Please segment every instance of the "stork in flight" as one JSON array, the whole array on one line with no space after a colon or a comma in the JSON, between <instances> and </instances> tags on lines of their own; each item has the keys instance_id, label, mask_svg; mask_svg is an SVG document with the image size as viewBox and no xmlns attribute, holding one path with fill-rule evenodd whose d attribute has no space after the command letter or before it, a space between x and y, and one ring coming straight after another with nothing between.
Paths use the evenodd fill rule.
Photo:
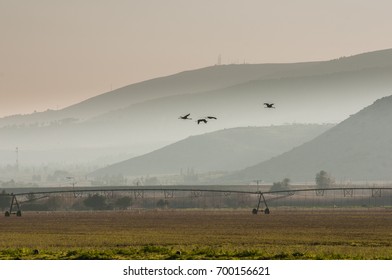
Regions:
<instances>
[{"instance_id":1,"label":"stork in flight","mask_svg":"<svg viewBox=\"0 0 392 280\"><path fill-rule=\"evenodd\" d=\"M179 119L187 120L191 120L191 118L189 118L190 114L191 113L184 115L185 116L180 116Z\"/></svg>"},{"instance_id":2,"label":"stork in flight","mask_svg":"<svg viewBox=\"0 0 392 280\"><path fill-rule=\"evenodd\" d=\"M263 104L267 107L264 108L276 108L272 105L274 105L274 103L265 103Z\"/></svg>"},{"instance_id":3,"label":"stork in flight","mask_svg":"<svg viewBox=\"0 0 392 280\"><path fill-rule=\"evenodd\" d=\"M197 122L197 124L199 124L203 122L203 123L207 123L207 120L204 118L200 119L198 119Z\"/></svg>"},{"instance_id":4,"label":"stork in flight","mask_svg":"<svg viewBox=\"0 0 392 280\"><path fill-rule=\"evenodd\" d=\"M207 116L206 119L215 119L216 121L217 118L213 116Z\"/></svg>"}]
</instances>

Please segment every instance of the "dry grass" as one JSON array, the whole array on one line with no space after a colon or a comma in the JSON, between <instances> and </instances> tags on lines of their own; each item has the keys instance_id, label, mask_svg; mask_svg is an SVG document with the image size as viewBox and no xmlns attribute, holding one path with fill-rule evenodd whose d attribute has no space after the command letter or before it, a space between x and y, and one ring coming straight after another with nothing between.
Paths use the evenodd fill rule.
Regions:
<instances>
[{"instance_id":1,"label":"dry grass","mask_svg":"<svg viewBox=\"0 0 392 280\"><path fill-rule=\"evenodd\" d=\"M176 210L151 211L65 212L24 212L22 217L0 217L1 238L0 243L0 259L7 259L392 259L392 211L387 209L313 210L275 210L269 215L259 214L254 216L248 211L230 211L226 210L212 211L203 210L185 211Z\"/></svg>"}]
</instances>

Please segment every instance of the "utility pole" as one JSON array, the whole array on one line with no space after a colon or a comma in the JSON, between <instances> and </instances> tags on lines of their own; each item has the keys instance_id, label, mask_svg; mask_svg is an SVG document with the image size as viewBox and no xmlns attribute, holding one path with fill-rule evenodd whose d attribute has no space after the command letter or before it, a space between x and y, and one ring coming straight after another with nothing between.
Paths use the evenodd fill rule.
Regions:
<instances>
[{"instance_id":1,"label":"utility pole","mask_svg":"<svg viewBox=\"0 0 392 280\"><path fill-rule=\"evenodd\" d=\"M257 180L252 181L256 183L257 187L257 191L261 191L260 190L259 182L260 183L264 180L259 179L255 179Z\"/></svg>"},{"instance_id":2,"label":"utility pole","mask_svg":"<svg viewBox=\"0 0 392 280\"><path fill-rule=\"evenodd\" d=\"M16 170L18 173L19 169L19 149L20 148L16 147Z\"/></svg>"},{"instance_id":3,"label":"utility pole","mask_svg":"<svg viewBox=\"0 0 392 280\"><path fill-rule=\"evenodd\" d=\"M67 176L66 179L69 180L72 185L72 189L74 193L74 197L75 197L77 196L75 190L75 186L76 182L74 177L70 176Z\"/></svg>"}]
</instances>

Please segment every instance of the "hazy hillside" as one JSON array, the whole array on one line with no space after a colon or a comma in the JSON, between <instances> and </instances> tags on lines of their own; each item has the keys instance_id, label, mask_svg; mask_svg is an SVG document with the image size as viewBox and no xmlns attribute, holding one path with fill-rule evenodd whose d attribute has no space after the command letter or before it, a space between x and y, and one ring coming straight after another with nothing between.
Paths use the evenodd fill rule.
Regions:
<instances>
[{"instance_id":1,"label":"hazy hillside","mask_svg":"<svg viewBox=\"0 0 392 280\"><path fill-rule=\"evenodd\" d=\"M294 181L313 181L317 172L324 170L331 174L338 181L392 181L392 132L390 128L392 121L392 95L378 100L349 118L319 136L313 140L272 159L232 174L223 180L227 183L240 182L247 182L255 178L261 178L267 182L279 181L286 177Z\"/></svg>"},{"instance_id":2,"label":"hazy hillside","mask_svg":"<svg viewBox=\"0 0 392 280\"><path fill-rule=\"evenodd\" d=\"M223 129L237 127L278 125L290 123L338 123L375 100L391 93L392 83L392 50L384 50L323 62L287 64L241 65L222 65L184 72L170 76L155 79L132 85L98 96L62 110L0 119L0 157L15 162L14 158L7 156L19 147L21 151L29 151L31 155L39 154L31 159L31 163L42 164L53 159L59 161L95 161L100 158L122 154L100 164L112 163L127 156L141 155L193 135L198 135ZM195 124L195 119L213 114L219 119L200 125ZM191 112L192 121L179 120L178 116ZM272 102L276 104L276 109L264 109L263 102ZM10 162L3 161L2 165Z\"/></svg>"},{"instance_id":3,"label":"hazy hillside","mask_svg":"<svg viewBox=\"0 0 392 280\"><path fill-rule=\"evenodd\" d=\"M78 132L73 135L79 136L69 140L70 144L75 141L84 142L84 146L93 145L113 145L130 146L144 144L152 146L150 150L158 148L160 144L168 144L179 140L191 135L197 135L222 129L236 127L278 125L288 123L337 123L345 119L376 99L388 95L392 86L392 67L365 69L360 71L314 76L300 77L262 81L254 81L220 90L182 96L172 96L141 103L97 117L76 126ZM198 126L194 121L198 118L213 114L219 119ZM276 102L276 109L264 109L263 102ZM191 112L192 121L179 120L178 116ZM65 134L66 130L62 130L55 134L65 141L71 133ZM132 149L136 154L138 150Z\"/></svg>"},{"instance_id":4,"label":"hazy hillside","mask_svg":"<svg viewBox=\"0 0 392 280\"><path fill-rule=\"evenodd\" d=\"M15 125L41 123L48 123L61 120L68 118L73 118L79 121L84 120L105 113L117 110L134 104L168 96L187 94L219 89L261 78L271 76L278 72L289 72L314 63L309 62L307 63L273 64L237 65L228 65L214 66L193 70L181 72L173 75L153 79L133 84L102 94L60 110L50 110L27 115L18 115L0 118L0 127L8 125Z\"/></svg>"},{"instance_id":5,"label":"hazy hillside","mask_svg":"<svg viewBox=\"0 0 392 280\"><path fill-rule=\"evenodd\" d=\"M15 125L49 123L70 118L80 121L145 101L169 96L203 92L220 89L254 80L264 80L321 75L350 71L357 71L365 68L388 67L392 66L392 49L383 50L345 57L328 61L296 63L264 64L222 65L187 71L165 77L157 78L126 86L97 96L60 110L48 110L44 112L38 112L28 115L18 115L0 118L0 126Z\"/></svg>"},{"instance_id":6,"label":"hazy hillside","mask_svg":"<svg viewBox=\"0 0 392 280\"><path fill-rule=\"evenodd\" d=\"M190 137L147 154L114 164L102 169L98 170L91 175L99 176L123 174L124 175L146 175L169 174L179 174L181 169L185 170L192 169L196 172L221 171L231 171L249 166L272 157L310 140L333 126L331 125L308 125L291 125L279 126L239 128L227 129L201 135Z\"/></svg>"}]
</instances>

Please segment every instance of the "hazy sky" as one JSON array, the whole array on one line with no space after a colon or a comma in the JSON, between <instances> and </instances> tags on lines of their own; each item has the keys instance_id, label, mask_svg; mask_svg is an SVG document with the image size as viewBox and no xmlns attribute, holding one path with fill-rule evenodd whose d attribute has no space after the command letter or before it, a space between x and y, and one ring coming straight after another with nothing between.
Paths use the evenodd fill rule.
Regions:
<instances>
[{"instance_id":1,"label":"hazy sky","mask_svg":"<svg viewBox=\"0 0 392 280\"><path fill-rule=\"evenodd\" d=\"M391 22L392 1L388 0L235 0L127 0L0 0L0 116L61 108L122 86L148 79L217 64L219 54L223 64L238 63L292 62L299 61L324 60L392 47Z\"/></svg>"}]
</instances>

